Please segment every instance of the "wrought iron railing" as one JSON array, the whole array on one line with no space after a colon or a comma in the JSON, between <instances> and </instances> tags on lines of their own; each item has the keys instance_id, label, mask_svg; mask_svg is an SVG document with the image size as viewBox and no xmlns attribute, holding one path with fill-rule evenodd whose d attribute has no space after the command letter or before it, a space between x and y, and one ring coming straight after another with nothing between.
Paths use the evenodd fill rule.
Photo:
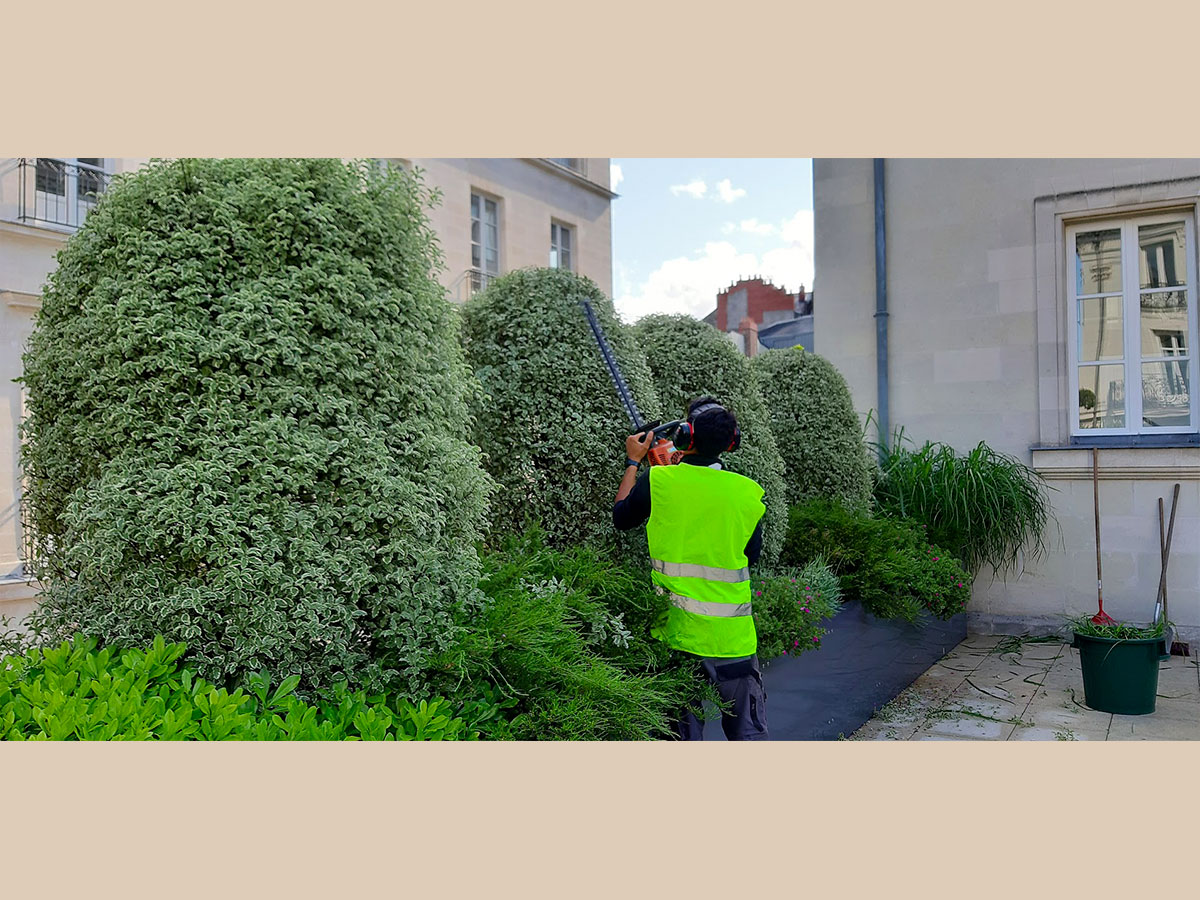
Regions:
<instances>
[{"instance_id":1,"label":"wrought iron railing","mask_svg":"<svg viewBox=\"0 0 1200 900\"><path fill-rule=\"evenodd\" d=\"M493 279L498 278L497 274L489 273L476 269L468 269L457 278L451 288L451 292L458 302L464 302L474 295L487 288Z\"/></svg>"},{"instance_id":2,"label":"wrought iron railing","mask_svg":"<svg viewBox=\"0 0 1200 900\"><path fill-rule=\"evenodd\" d=\"M18 219L24 222L43 223L77 229L112 178L96 160L96 164L81 161L52 158L20 158L17 165L19 176Z\"/></svg>"}]
</instances>

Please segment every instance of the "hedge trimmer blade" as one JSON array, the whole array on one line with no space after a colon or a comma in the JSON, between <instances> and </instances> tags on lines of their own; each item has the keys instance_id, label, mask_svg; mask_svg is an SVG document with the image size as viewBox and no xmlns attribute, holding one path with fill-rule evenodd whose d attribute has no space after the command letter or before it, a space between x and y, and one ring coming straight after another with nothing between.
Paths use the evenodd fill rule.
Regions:
<instances>
[{"instance_id":1,"label":"hedge trimmer blade","mask_svg":"<svg viewBox=\"0 0 1200 900\"><path fill-rule=\"evenodd\" d=\"M633 433L641 433L647 429L630 391L621 374L614 355L606 340L589 301L584 298L581 302L591 328L612 381L633 428Z\"/></svg>"}]
</instances>

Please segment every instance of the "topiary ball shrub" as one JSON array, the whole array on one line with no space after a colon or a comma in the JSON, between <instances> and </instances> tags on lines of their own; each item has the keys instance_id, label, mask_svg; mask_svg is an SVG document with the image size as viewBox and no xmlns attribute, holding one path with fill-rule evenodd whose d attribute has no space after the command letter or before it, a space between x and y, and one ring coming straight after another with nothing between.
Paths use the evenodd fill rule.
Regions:
<instances>
[{"instance_id":1,"label":"topiary ball shrub","mask_svg":"<svg viewBox=\"0 0 1200 900\"><path fill-rule=\"evenodd\" d=\"M751 359L751 367L768 410L770 424L784 461L784 475L789 505L823 497L864 508L869 506L873 485L873 468L846 382L840 372L826 359L797 348L767 350Z\"/></svg>"},{"instance_id":2,"label":"topiary ball shrub","mask_svg":"<svg viewBox=\"0 0 1200 900\"><path fill-rule=\"evenodd\" d=\"M227 159L162 162L116 181L59 255L24 362L30 412L22 461L28 479L33 571L46 585L36 620L52 638L80 630L120 646L144 646L156 636L189 645L188 666L220 685L256 670L298 675L315 690L343 677L364 687L418 690L428 656L452 644L458 606L476 602L479 567L475 546L484 522L489 481L468 438L470 374L461 354L456 317L434 275L440 258L424 210L431 197L413 176L330 160Z\"/></svg>"},{"instance_id":3,"label":"topiary ball shrub","mask_svg":"<svg viewBox=\"0 0 1200 900\"><path fill-rule=\"evenodd\" d=\"M591 280L562 269L520 269L499 278L464 306L464 338L467 357L485 392L475 409L476 441L484 453L485 465L500 487L493 504L492 534L519 533L536 522L552 547L581 544L632 551L646 540L637 533L618 534L612 525L611 509L624 468L624 440L632 432L579 301L589 300L643 416L654 416L658 407L648 368L627 328L616 318L611 302Z\"/></svg>"},{"instance_id":4,"label":"topiary ball shrub","mask_svg":"<svg viewBox=\"0 0 1200 900\"><path fill-rule=\"evenodd\" d=\"M748 360L733 344L710 325L688 315L652 315L642 318L634 327L634 334L654 377L654 384L665 418L685 418L689 403L706 395L716 397L737 417L742 436L740 449L723 455L723 464L733 471L753 479L764 489L767 507L763 521L763 548L759 563L768 568L777 562L786 530L788 510L783 475L784 465L768 422L767 410L755 385Z\"/></svg>"}]
</instances>

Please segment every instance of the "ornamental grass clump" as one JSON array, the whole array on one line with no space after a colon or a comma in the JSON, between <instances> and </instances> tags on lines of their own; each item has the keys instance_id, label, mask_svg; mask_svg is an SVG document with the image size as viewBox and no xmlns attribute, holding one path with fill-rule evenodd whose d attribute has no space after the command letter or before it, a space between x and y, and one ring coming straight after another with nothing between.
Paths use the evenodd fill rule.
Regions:
<instances>
[{"instance_id":1,"label":"ornamental grass clump","mask_svg":"<svg viewBox=\"0 0 1200 900\"><path fill-rule=\"evenodd\" d=\"M787 495L783 476L784 463L768 420L768 414L751 373L749 360L728 340L710 325L687 315L653 315L642 318L634 327L634 334L653 375L655 387L665 418L685 418L690 402L705 396L715 397L737 417L742 436L740 448L721 457L728 470L753 478L764 490L763 546L760 562L767 569L777 562L787 525Z\"/></svg>"},{"instance_id":2,"label":"ornamental grass clump","mask_svg":"<svg viewBox=\"0 0 1200 900\"><path fill-rule=\"evenodd\" d=\"M230 684L252 670L287 672L318 692L342 677L361 687L419 692L429 656L453 644L464 605L476 603L479 566L475 547L484 523L489 481L469 440L471 375L462 358L456 316L436 278L440 257L424 210L432 198L415 176L330 160L225 159L160 162L116 181L59 255L24 362L29 414L23 451L32 571L46 586L37 620L52 640L80 630L109 644L142 647L158 635L188 645L188 665L215 684Z\"/></svg>"},{"instance_id":3,"label":"ornamental grass clump","mask_svg":"<svg viewBox=\"0 0 1200 900\"><path fill-rule=\"evenodd\" d=\"M881 448L880 474L874 492L877 509L888 515L913 519L927 526L929 540L949 549L974 576L984 565L1001 575L1015 567L1023 551L1035 560L1046 553L1045 532L1052 515L1047 486L1041 475L1014 458L995 451L982 442L963 456L946 444L928 442L917 448L910 447L900 429L889 446Z\"/></svg>"},{"instance_id":4,"label":"ornamental grass clump","mask_svg":"<svg viewBox=\"0 0 1200 900\"><path fill-rule=\"evenodd\" d=\"M522 531L529 524L540 524L546 540L556 547L574 544L616 547L632 552L646 540L638 533L620 535L614 530L610 511L624 468L624 442L631 430L580 303L589 299L641 412L648 417L657 415L658 405L648 368L629 330L615 316L611 301L587 278L562 269L521 269L498 278L464 307L464 341L467 357L484 390L475 407L475 440L484 453L485 465L500 487L493 504L490 529L497 537Z\"/></svg>"},{"instance_id":5,"label":"ornamental grass clump","mask_svg":"<svg viewBox=\"0 0 1200 900\"><path fill-rule=\"evenodd\" d=\"M687 707L698 708L704 698L712 696L695 665L648 634L652 625L666 615L667 599L656 591L644 567L626 564L592 548L576 547L560 550L547 545L544 533L536 529L504 539L484 557L485 578L481 587L489 599L484 616L464 633L461 645L438 661L444 676L434 684L438 692L452 698L474 698L493 690L509 706L504 718L483 731L487 738L527 740L642 740L671 738L676 717Z\"/></svg>"},{"instance_id":6,"label":"ornamental grass clump","mask_svg":"<svg viewBox=\"0 0 1200 900\"><path fill-rule=\"evenodd\" d=\"M824 358L796 347L766 350L751 359L751 367L769 414L769 422L784 462L784 478L789 505L819 498L834 499L851 506L867 508L871 500L872 466L845 379L833 365Z\"/></svg>"}]
</instances>

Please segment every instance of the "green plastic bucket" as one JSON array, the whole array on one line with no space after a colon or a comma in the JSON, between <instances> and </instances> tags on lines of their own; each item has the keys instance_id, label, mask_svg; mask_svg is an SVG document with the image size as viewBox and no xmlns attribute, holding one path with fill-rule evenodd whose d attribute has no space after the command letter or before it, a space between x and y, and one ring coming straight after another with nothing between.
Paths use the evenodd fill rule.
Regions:
<instances>
[{"instance_id":1,"label":"green plastic bucket","mask_svg":"<svg viewBox=\"0 0 1200 900\"><path fill-rule=\"evenodd\" d=\"M1155 712L1160 660L1163 644L1162 638L1128 639L1124 640L1075 634L1073 646L1079 649L1086 705L1095 710L1124 715L1144 715Z\"/></svg>"}]
</instances>

